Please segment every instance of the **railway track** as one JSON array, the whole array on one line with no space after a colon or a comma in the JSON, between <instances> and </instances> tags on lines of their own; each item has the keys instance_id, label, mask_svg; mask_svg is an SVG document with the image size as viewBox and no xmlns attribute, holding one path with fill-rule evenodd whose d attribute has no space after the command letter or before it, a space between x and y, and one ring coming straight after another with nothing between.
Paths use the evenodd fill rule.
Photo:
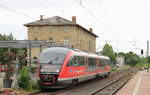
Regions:
<instances>
[{"instance_id":1,"label":"railway track","mask_svg":"<svg viewBox=\"0 0 150 95\"><path fill-rule=\"evenodd\" d=\"M29 94L27 95L60 95L58 94L64 93L68 91L69 91L80 88L80 87L84 87L84 86L88 85L88 83L92 84L92 82L96 82L102 80L103 79L107 79L103 77L99 79L94 79L86 81L74 86L75 87L69 87L61 89L49 89L45 90L41 91L43 90ZM63 94L63 95L64 95L65 94Z\"/></svg>"},{"instance_id":2,"label":"railway track","mask_svg":"<svg viewBox=\"0 0 150 95\"><path fill-rule=\"evenodd\" d=\"M57 95L66 91L72 88L64 88L62 89L49 89L42 91L37 92L29 94L27 95Z\"/></svg>"},{"instance_id":3,"label":"railway track","mask_svg":"<svg viewBox=\"0 0 150 95\"><path fill-rule=\"evenodd\" d=\"M132 78L133 74L126 74L121 77L107 84L102 87L97 89L89 94L90 95L115 95L118 90L120 90L120 88L121 88Z\"/></svg>"},{"instance_id":4,"label":"railway track","mask_svg":"<svg viewBox=\"0 0 150 95\"><path fill-rule=\"evenodd\" d=\"M45 91L41 91L29 94L27 95L115 95L116 92L127 82L128 82L128 80L132 78L132 76L138 71L127 70L129 71L121 71L114 73L113 73L107 77L106 78L102 78L90 80L79 84L74 87L70 87L63 89L52 89ZM99 88L100 87L102 88Z\"/></svg>"}]
</instances>

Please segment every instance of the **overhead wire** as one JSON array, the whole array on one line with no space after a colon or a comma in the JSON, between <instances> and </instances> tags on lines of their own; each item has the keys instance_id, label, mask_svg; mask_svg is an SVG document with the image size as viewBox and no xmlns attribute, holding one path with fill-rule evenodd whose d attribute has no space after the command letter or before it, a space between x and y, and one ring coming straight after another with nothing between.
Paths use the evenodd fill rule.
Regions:
<instances>
[{"instance_id":1,"label":"overhead wire","mask_svg":"<svg viewBox=\"0 0 150 95\"><path fill-rule=\"evenodd\" d=\"M78 1L80 0L75 0L77 3L87 11L88 11L89 14L95 18L95 20L96 20L100 23L104 25L110 33L112 33L116 38L117 36L118 41L117 42L117 52L119 52L118 46L119 48L118 43L119 45L119 37L116 33L112 31L110 27L101 20L89 9L85 6L83 5L83 1L82 0ZM101 47L99 47L95 50L97 50Z\"/></svg>"},{"instance_id":2,"label":"overhead wire","mask_svg":"<svg viewBox=\"0 0 150 95\"><path fill-rule=\"evenodd\" d=\"M31 17L26 14L25 14L21 12L19 12L15 10L10 8L3 5L0 5L1 8L8 10L15 13L26 17L31 19L35 19Z\"/></svg>"},{"instance_id":3,"label":"overhead wire","mask_svg":"<svg viewBox=\"0 0 150 95\"><path fill-rule=\"evenodd\" d=\"M87 10L90 15L94 17L97 21L105 26L109 31L110 32L116 37L119 38L119 36L111 30L111 28L101 20L96 16L93 12L83 5L83 1L81 0L80 1L76 0L75 0L80 6Z\"/></svg>"},{"instance_id":4,"label":"overhead wire","mask_svg":"<svg viewBox=\"0 0 150 95\"><path fill-rule=\"evenodd\" d=\"M137 48L135 49L140 49L141 51L141 48L137 47L138 46L130 41L128 42L130 43L135 47Z\"/></svg>"}]
</instances>

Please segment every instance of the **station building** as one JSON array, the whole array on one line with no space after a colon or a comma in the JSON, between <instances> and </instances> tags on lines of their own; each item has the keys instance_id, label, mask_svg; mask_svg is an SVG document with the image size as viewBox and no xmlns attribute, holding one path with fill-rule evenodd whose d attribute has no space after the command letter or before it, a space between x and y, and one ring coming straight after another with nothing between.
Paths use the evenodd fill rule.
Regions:
<instances>
[{"instance_id":1,"label":"station building","mask_svg":"<svg viewBox=\"0 0 150 95\"><path fill-rule=\"evenodd\" d=\"M76 16L72 16L72 20L70 21L64 18L57 16L52 17L43 19L43 15L41 15L39 20L23 25L27 27L28 35L28 40L46 40L44 41L55 43L57 45L63 45L67 46L71 48L76 48L85 51L87 51L95 53L96 51L96 38L98 37L95 33L94 35L93 31L91 27L89 30L80 25L76 23ZM38 48L32 48L31 53L32 54L32 58L36 56L37 57L38 57L40 53L40 49Z\"/></svg>"}]
</instances>

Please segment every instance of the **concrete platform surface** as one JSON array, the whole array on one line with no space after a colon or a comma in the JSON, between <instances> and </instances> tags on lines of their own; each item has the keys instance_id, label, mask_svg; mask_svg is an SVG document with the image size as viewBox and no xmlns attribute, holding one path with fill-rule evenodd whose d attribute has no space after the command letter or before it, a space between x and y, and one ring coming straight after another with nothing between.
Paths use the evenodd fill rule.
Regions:
<instances>
[{"instance_id":1,"label":"concrete platform surface","mask_svg":"<svg viewBox=\"0 0 150 95\"><path fill-rule=\"evenodd\" d=\"M115 95L150 95L150 70L148 73L145 69L145 71L139 71L126 85Z\"/></svg>"}]
</instances>

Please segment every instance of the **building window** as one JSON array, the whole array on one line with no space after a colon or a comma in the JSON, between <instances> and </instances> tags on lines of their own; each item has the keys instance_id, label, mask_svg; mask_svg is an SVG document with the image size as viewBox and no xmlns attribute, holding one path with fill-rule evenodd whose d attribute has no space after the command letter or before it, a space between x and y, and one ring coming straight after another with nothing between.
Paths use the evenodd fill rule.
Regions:
<instances>
[{"instance_id":1,"label":"building window","mask_svg":"<svg viewBox=\"0 0 150 95\"><path fill-rule=\"evenodd\" d=\"M92 44L90 40L89 41L89 51L92 50L92 48L91 50Z\"/></svg>"},{"instance_id":2,"label":"building window","mask_svg":"<svg viewBox=\"0 0 150 95\"><path fill-rule=\"evenodd\" d=\"M53 38L51 37L49 37L48 41L51 42L53 42Z\"/></svg>"},{"instance_id":3,"label":"building window","mask_svg":"<svg viewBox=\"0 0 150 95\"><path fill-rule=\"evenodd\" d=\"M69 39L70 38L66 37L64 39L64 44L65 46L69 46Z\"/></svg>"},{"instance_id":4,"label":"building window","mask_svg":"<svg viewBox=\"0 0 150 95\"><path fill-rule=\"evenodd\" d=\"M64 32L69 32L69 26L64 26Z\"/></svg>"}]
</instances>

